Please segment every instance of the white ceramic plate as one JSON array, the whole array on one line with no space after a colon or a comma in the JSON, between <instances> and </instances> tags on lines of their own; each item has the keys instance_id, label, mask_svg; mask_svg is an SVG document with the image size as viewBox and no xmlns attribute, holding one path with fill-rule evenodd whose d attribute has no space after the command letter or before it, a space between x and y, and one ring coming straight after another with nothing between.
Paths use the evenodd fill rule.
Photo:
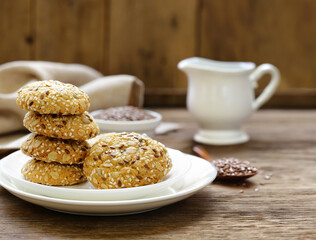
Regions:
<instances>
[{"instance_id":1,"label":"white ceramic plate","mask_svg":"<svg viewBox=\"0 0 316 240\"><path fill-rule=\"evenodd\" d=\"M96 118L94 118L100 129L101 134L102 133L115 132L134 132L141 133L141 134L145 133L149 136L153 136L154 134L155 129L160 123L162 119L162 115L158 113L153 111L145 110L147 113L155 117L156 118L146 120L132 121L114 121L104 120ZM90 113L93 117L94 117L103 110L98 110Z\"/></svg>"},{"instance_id":2,"label":"white ceramic plate","mask_svg":"<svg viewBox=\"0 0 316 240\"><path fill-rule=\"evenodd\" d=\"M130 200L114 201L89 201L71 200L48 197L27 192L11 183L7 179L3 174L0 174L0 184L6 189L14 195L24 200L53 210L75 214L88 215L124 215L148 211L174 203L184 199L194 194L206 186L214 180L217 172L214 166L210 163L200 158L190 155L186 155L192 164L190 170L186 173L181 182L176 183L162 192L156 194L146 198Z\"/></svg>"},{"instance_id":3,"label":"white ceramic plate","mask_svg":"<svg viewBox=\"0 0 316 240\"><path fill-rule=\"evenodd\" d=\"M163 190L170 186L177 181L180 180L189 169L191 164L186 155L177 150L167 148L169 154L172 160L173 166L170 172L165 176L161 182L140 187L117 189L96 189L88 182L71 186L59 187L61 186L50 186L34 183L24 179L21 173L22 166L31 158L25 155L20 151L15 152L2 159L0 164L0 168L3 173L9 180L22 189L28 192L45 196L52 197L75 200L92 200L96 201L113 200L124 200L141 198Z\"/></svg>"}]
</instances>

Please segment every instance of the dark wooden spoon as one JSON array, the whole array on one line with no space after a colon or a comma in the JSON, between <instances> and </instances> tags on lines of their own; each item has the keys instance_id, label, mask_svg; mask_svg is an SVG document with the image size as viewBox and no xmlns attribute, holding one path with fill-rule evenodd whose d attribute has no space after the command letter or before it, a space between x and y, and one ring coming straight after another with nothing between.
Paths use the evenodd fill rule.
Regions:
<instances>
[{"instance_id":1,"label":"dark wooden spoon","mask_svg":"<svg viewBox=\"0 0 316 240\"><path fill-rule=\"evenodd\" d=\"M198 145L193 147L193 152L198 156L208 161L209 161L216 167L217 171L217 175L216 179L220 180L233 181L240 181L256 175L258 172L257 168L255 167L250 166L250 163L246 161L241 161L237 159L233 158L227 158L212 160L211 157L204 147Z\"/></svg>"},{"instance_id":2,"label":"dark wooden spoon","mask_svg":"<svg viewBox=\"0 0 316 240\"><path fill-rule=\"evenodd\" d=\"M212 162L211 156L209 154L206 150L206 149L201 146L197 145L193 147L193 152L198 156L201 158L202 158L208 161Z\"/></svg>"}]
</instances>

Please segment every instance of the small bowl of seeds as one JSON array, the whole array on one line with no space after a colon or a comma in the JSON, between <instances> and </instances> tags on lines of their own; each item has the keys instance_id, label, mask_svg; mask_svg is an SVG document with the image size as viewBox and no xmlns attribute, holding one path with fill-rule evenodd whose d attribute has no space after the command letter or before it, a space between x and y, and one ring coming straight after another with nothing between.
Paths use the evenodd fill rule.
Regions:
<instances>
[{"instance_id":1,"label":"small bowl of seeds","mask_svg":"<svg viewBox=\"0 0 316 240\"><path fill-rule=\"evenodd\" d=\"M143 134L144 133L151 137L154 137L156 127L161 123L162 117L159 113L152 111L147 110L132 106L121 106L119 107L114 107L106 109L103 109L91 112L91 116L92 115L99 126L101 133L116 132L135 132Z\"/></svg>"}]
</instances>

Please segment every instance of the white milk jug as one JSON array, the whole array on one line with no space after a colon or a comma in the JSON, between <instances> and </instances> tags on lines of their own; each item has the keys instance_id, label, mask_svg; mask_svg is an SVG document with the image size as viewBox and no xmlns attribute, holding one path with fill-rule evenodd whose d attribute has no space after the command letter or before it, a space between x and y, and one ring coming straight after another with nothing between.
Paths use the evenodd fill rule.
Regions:
<instances>
[{"instance_id":1,"label":"white milk jug","mask_svg":"<svg viewBox=\"0 0 316 240\"><path fill-rule=\"evenodd\" d=\"M221 145L226 145L242 143L249 140L249 136L242 130L242 126L252 113L262 106L274 93L279 83L280 75L278 69L274 66L270 64L262 64L256 68L255 64L251 62L228 62L216 61L203 58L194 57L180 61L178 65L179 69L186 73L188 80L187 109L191 112L198 123L200 128L198 132L194 137L195 141L206 144ZM254 89L257 85L257 81L265 74L271 74L271 80L259 97L255 99Z\"/></svg>"}]
</instances>

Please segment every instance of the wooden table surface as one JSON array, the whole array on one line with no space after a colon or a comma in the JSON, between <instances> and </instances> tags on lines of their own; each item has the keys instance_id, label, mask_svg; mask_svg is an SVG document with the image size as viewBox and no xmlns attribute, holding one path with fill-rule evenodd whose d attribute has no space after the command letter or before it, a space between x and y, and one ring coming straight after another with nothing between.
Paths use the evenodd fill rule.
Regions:
<instances>
[{"instance_id":1,"label":"wooden table surface","mask_svg":"<svg viewBox=\"0 0 316 240\"><path fill-rule=\"evenodd\" d=\"M149 212L134 215L110 217L79 216L56 212L31 204L19 199L0 187L0 238L7 239L23 238L28 239L64 239L68 238L91 239L229 239L316 239L316 111L310 110L262 110L254 114L244 127L252 139L248 143L234 146L205 146L213 158L228 157L233 156L243 160L248 160L260 169L260 173L256 176L243 183L235 184L212 183L191 197L180 202ZM192 147L196 144L191 139L198 127L185 109L155 109L163 114L165 121L177 122L181 123L181 129L155 138L169 147L178 149L188 153L192 153ZM271 175L270 181L264 178Z\"/></svg>"}]
</instances>

